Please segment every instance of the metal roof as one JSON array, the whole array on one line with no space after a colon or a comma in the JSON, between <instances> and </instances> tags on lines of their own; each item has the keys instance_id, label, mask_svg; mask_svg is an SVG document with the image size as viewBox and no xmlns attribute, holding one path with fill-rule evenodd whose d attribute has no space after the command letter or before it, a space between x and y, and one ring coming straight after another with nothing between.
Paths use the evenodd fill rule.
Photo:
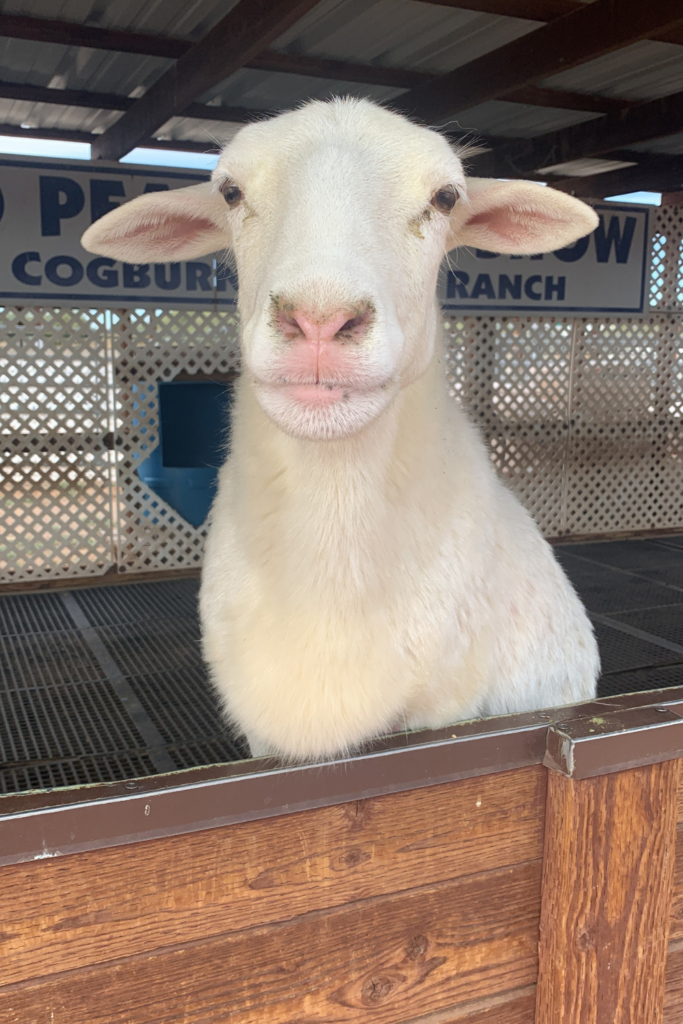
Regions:
<instances>
[{"instance_id":1,"label":"metal roof","mask_svg":"<svg viewBox=\"0 0 683 1024\"><path fill-rule=\"evenodd\" d=\"M416 0L324 0L274 42L272 48L281 52L443 74L540 27L541 22L488 14ZM173 63L165 58L0 37L0 80L5 82L139 96ZM236 4L234 0L98 0L0 0L0 14L21 15L198 40ZM544 87L633 100L647 100L683 90L683 46L647 39L537 83ZM308 99L349 93L388 102L402 94L402 89L260 70L244 67L201 98L201 102L264 111L287 108ZM498 136L533 137L601 116L590 112L498 100L487 102L463 112L449 126ZM0 122L19 126L101 133L120 117L117 111L0 99ZM158 137L206 143L208 149L232 136L235 127L221 120L174 117L158 131ZM669 139L640 145L651 151L680 152Z\"/></svg>"}]
</instances>

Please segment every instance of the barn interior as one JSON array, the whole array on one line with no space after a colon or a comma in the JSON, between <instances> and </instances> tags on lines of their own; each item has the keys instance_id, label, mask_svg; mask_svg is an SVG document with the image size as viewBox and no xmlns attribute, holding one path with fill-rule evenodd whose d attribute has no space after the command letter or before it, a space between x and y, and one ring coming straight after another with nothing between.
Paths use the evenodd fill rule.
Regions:
<instances>
[{"instance_id":1,"label":"barn interior","mask_svg":"<svg viewBox=\"0 0 683 1024\"><path fill-rule=\"evenodd\" d=\"M0 4L0 137L87 144L94 162L169 156L212 154L244 124L315 98L365 96L433 126L472 149L466 162L471 175L538 180L593 202L624 202L643 192L654 220L649 291L642 316L508 315L443 311L451 395L466 406L485 436L498 470L539 522L592 616L603 660L600 696L683 685L683 536L681 434L683 403L683 13L679 4L568 0L283 0L265 3L166 0L142 5L123 0L3 0ZM0 793L12 793L126 779L241 759L246 750L224 725L201 658L196 607L205 518L216 470L204 435L190 454L167 456L165 478L148 461L157 450L173 448L173 428L197 418L197 388L213 388L214 410L229 407L230 384L239 372L238 320L234 308L92 308L83 303L26 305L1 299L0 346Z\"/></svg>"}]
</instances>

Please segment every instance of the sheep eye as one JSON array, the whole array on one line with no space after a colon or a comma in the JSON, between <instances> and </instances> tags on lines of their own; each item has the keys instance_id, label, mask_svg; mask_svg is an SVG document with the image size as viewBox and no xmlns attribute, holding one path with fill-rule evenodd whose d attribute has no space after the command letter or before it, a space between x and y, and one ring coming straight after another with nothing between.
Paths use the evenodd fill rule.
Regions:
<instances>
[{"instance_id":1,"label":"sheep eye","mask_svg":"<svg viewBox=\"0 0 683 1024\"><path fill-rule=\"evenodd\" d=\"M431 205L444 214L450 214L457 200L458 195L453 185L448 185L436 191L431 200Z\"/></svg>"},{"instance_id":2,"label":"sheep eye","mask_svg":"<svg viewBox=\"0 0 683 1024\"><path fill-rule=\"evenodd\" d=\"M243 198L243 194L240 188L235 182L228 179L221 185L219 189L227 204L231 207L237 206Z\"/></svg>"}]
</instances>

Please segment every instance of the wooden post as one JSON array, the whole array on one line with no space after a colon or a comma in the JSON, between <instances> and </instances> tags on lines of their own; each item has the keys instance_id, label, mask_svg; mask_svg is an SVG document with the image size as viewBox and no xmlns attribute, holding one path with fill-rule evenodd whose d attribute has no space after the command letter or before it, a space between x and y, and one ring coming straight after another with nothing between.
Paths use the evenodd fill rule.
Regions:
<instances>
[{"instance_id":1,"label":"wooden post","mask_svg":"<svg viewBox=\"0 0 683 1024\"><path fill-rule=\"evenodd\" d=\"M548 785L536 1024L661 1024L674 866L679 760L672 760L631 768L583 779L549 771Z\"/></svg>"}]
</instances>

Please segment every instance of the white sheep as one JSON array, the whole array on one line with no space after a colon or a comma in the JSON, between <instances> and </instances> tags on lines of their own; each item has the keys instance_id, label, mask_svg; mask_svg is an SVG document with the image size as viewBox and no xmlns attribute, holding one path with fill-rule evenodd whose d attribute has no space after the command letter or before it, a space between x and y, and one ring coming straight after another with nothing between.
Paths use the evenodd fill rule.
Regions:
<instances>
[{"instance_id":1,"label":"white sheep","mask_svg":"<svg viewBox=\"0 0 683 1024\"><path fill-rule=\"evenodd\" d=\"M239 271L243 369L235 398L230 456L222 469L207 543L201 597L205 655L228 716L247 737L252 752L306 760L344 753L389 730L438 727L475 716L535 709L592 698L599 666L596 644L584 609L529 515L496 477L483 442L447 392L436 283L442 256L458 245L522 255L557 249L592 231L598 222L590 207L562 193L527 182L466 179L461 162L444 137L364 100L320 102L241 129L221 155L211 183L137 198L93 224L82 239L86 250L134 263L188 259L231 247Z\"/></svg>"}]
</instances>

